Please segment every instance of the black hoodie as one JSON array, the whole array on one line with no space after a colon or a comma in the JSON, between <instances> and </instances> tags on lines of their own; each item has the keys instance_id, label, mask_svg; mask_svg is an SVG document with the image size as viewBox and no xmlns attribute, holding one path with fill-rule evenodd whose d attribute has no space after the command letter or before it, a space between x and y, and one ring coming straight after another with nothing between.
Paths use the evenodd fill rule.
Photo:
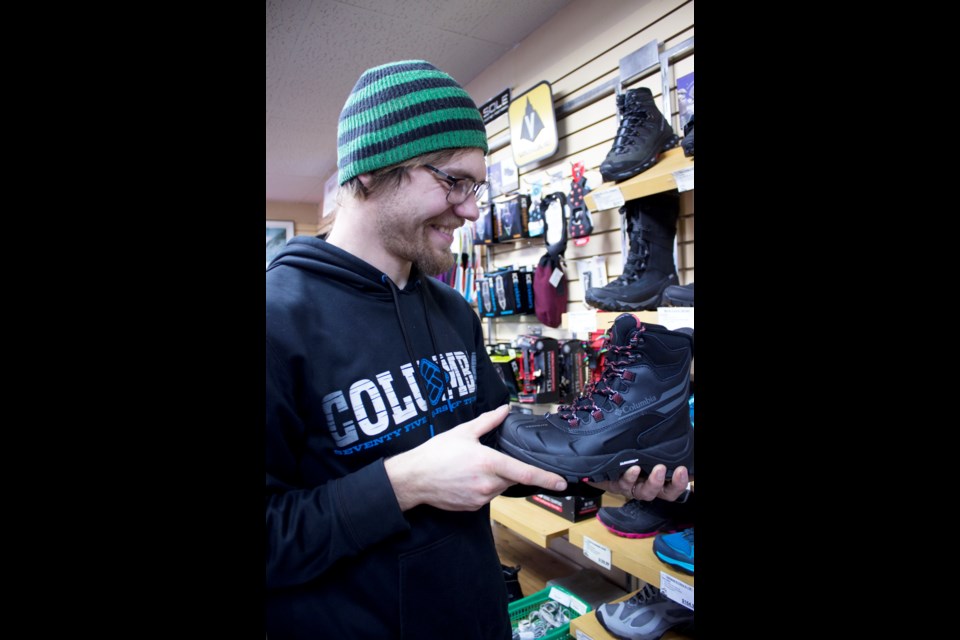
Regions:
<instances>
[{"instance_id":1,"label":"black hoodie","mask_svg":"<svg viewBox=\"0 0 960 640\"><path fill-rule=\"evenodd\" d=\"M423 505L402 513L384 468L384 458L411 449L427 439L507 402L508 394L485 353L479 317L455 290L413 269L407 286L401 291L378 269L319 238L295 237L266 271L266 621L269 640L292 638L337 638L360 640L461 638L506 640L510 635L506 591L491 531L489 505L475 512L450 512Z\"/></svg>"}]
</instances>

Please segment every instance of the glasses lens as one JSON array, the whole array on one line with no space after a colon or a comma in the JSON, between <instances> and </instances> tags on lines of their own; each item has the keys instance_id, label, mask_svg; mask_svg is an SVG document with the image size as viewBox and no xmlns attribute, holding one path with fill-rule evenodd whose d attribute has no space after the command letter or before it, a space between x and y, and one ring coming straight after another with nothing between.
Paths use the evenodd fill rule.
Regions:
<instances>
[{"instance_id":1,"label":"glasses lens","mask_svg":"<svg viewBox=\"0 0 960 640\"><path fill-rule=\"evenodd\" d=\"M448 201L453 204L461 204L466 198L467 193L466 190L467 185L465 184L467 181L461 179L451 186L448 196Z\"/></svg>"},{"instance_id":2,"label":"glasses lens","mask_svg":"<svg viewBox=\"0 0 960 640\"><path fill-rule=\"evenodd\" d=\"M478 184L476 189L475 196L478 201L481 200L485 193L487 188L487 183L483 182Z\"/></svg>"},{"instance_id":3,"label":"glasses lens","mask_svg":"<svg viewBox=\"0 0 960 640\"><path fill-rule=\"evenodd\" d=\"M460 204L464 202L471 192L475 183L469 179L458 179L456 183L452 186L448 196L448 201L454 204Z\"/></svg>"}]
</instances>

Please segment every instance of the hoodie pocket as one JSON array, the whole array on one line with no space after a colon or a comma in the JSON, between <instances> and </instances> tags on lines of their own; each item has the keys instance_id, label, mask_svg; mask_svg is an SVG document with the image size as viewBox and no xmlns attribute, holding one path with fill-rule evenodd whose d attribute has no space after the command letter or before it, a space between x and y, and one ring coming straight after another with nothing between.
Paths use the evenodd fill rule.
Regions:
<instances>
[{"instance_id":1,"label":"hoodie pocket","mask_svg":"<svg viewBox=\"0 0 960 640\"><path fill-rule=\"evenodd\" d=\"M465 533L456 533L445 537L421 549L404 554L400 558L400 599L401 637L405 640L417 640L447 638L469 639L480 638L510 638L505 585L491 596L490 590L503 581L499 563L492 565L493 573L487 571L488 563L479 557L485 554L465 543Z\"/></svg>"}]
</instances>

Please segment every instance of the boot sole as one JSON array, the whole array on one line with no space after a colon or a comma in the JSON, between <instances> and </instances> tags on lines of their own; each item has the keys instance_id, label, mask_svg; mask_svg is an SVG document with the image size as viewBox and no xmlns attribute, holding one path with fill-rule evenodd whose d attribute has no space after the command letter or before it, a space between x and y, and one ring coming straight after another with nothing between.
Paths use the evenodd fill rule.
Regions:
<instances>
[{"instance_id":1,"label":"boot sole","mask_svg":"<svg viewBox=\"0 0 960 640\"><path fill-rule=\"evenodd\" d=\"M621 531L614 526L606 523L598 514L596 518L604 527L612 533L620 537L635 539L652 538L662 533L665 534L676 533L694 525L691 524L680 525L674 524L666 524L661 528L657 528L651 531L637 532L633 532Z\"/></svg>"},{"instance_id":2,"label":"boot sole","mask_svg":"<svg viewBox=\"0 0 960 640\"><path fill-rule=\"evenodd\" d=\"M611 181L619 182L638 175L653 166L658 160L663 151L667 151L675 147L681 139L675 133L652 157L640 165L636 165L618 172L605 173L601 169L601 175L604 181L608 182Z\"/></svg>"},{"instance_id":3,"label":"boot sole","mask_svg":"<svg viewBox=\"0 0 960 640\"><path fill-rule=\"evenodd\" d=\"M599 299L593 296L585 295L585 299L591 306L608 311L629 311L656 310L661 299L662 291L651 297L641 301L631 302L612 300L605 300Z\"/></svg>"},{"instance_id":4,"label":"boot sole","mask_svg":"<svg viewBox=\"0 0 960 640\"><path fill-rule=\"evenodd\" d=\"M510 456L544 470L550 471L562 476L569 482L598 482L618 480L630 466L640 465L642 478L657 464L664 464L667 468L665 481L670 481L675 467L686 466L691 477L693 473L693 436L692 431L688 436L670 441L644 450L626 450L610 455L563 457L544 454L533 454L505 440L500 440L499 445ZM677 453L678 444L683 448Z\"/></svg>"}]
</instances>

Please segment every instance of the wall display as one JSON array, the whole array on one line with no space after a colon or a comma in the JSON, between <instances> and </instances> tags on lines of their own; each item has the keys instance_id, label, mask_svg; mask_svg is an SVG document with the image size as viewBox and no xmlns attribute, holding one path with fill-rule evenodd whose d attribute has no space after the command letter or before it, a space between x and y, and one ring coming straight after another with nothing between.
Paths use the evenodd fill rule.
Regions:
<instances>
[{"instance_id":1,"label":"wall display","mask_svg":"<svg viewBox=\"0 0 960 640\"><path fill-rule=\"evenodd\" d=\"M512 158L506 157L492 164L487 168L488 184L488 197L492 198L515 191L519 188L519 174L517 166Z\"/></svg>"},{"instance_id":2,"label":"wall display","mask_svg":"<svg viewBox=\"0 0 960 640\"><path fill-rule=\"evenodd\" d=\"M682 130L694 114L694 71L677 79L677 93L679 117L679 126Z\"/></svg>"},{"instance_id":3,"label":"wall display","mask_svg":"<svg viewBox=\"0 0 960 640\"><path fill-rule=\"evenodd\" d=\"M498 117L502 114L507 111L510 103L510 96L511 90L508 88L500 92L496 97L480 106L479 108L483 122L487 124Z\"/></svg>"},{"instance_id":4,"label":"wall display","mask_svg":"<svg viewBox=\"0 0 960 640\"><path fill-rule=\"evenodd\" d=\"M514 159L519 167L554 155L560 146L550 83L546 81L542 81L531 89L513 100L508 109L511 137L511 146Z\"/></svg>"},{"instance_id":5,"label":"wall display","mask_svg":"<svg viewBox=\"0 0 960 640\"><path fill-rule=\"evenodd\" d=\"M282 221L266 220L266 266L269 266L271 261L284 247L288 240L294 236L295 232L295 223L292 221Z\"/></svg>"}]
</instances>

